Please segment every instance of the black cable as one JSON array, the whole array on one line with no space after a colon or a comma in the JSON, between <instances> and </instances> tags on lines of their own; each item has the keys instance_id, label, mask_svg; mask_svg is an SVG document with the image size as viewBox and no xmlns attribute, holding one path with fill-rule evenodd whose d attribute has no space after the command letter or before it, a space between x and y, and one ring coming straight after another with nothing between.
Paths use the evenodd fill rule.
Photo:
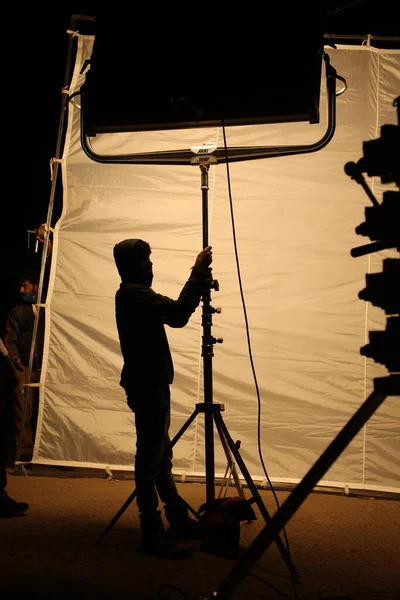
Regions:
<instances>
[{"instance_id":1,"label":"black cable","mask_svg":"<svg viewBox=\"0 0 400 600\"><path fill-rule=\"evenodd\" d=\"M335 8L327 11L324 15L324 17L328 17L348 9L351 8L356 5L364 2L364 0L354 0L349 2L348 2L344 5Z\"/></svg>"},{"instance_id":2,"label":"black cable","mask_svg":"<svg viewBox=\"0 0 400 600\"><path fill-rule=\"evenodd\" d=\"M172 598L167 596L161 595L163 590L169 588L169 589L179 593L181 597L185 600L190 600L189 596L188 596L181 590L177 587L173 585L169 584L161 584L157 589L157 600L173 600Z\"/></svg>"},{"instance_id":3,"label":"black cable","mask_svg":"<svg viewBox=\"0 0 400 600\"><path fill-rule=\"evenodd\" d=\"M289 596L274 586L266 580L263 578L253 573L249 573L249 575L257 579L288 600L292 600ZM356 600L355 598L347 596L331 596L329 597L325 597L320 600Z\"/></svg>"},{"instance_id":4,"label":"black cable","mask_svg":"<svg viewBox=\"0 0 400 600\"><path fill-rule=\"evenodd\" d=\"M261 442L261 404L259 388L253 360L250 337L248 320L242 284L238 255L234 217L229 168L229 163L227 149L226 135L224 122L222 120L222 125L226 163L228 189L232 227L234 247L235 257L237 269L240 292L244 314L247 340L250 362L256 390L258 406L258 425L257 429L258 441L258 450L261 464L267 480L274 497L278 509L280 508L280 504L266 469L262 455ZM290 549L285 527L282 530L289 559L291 561ZM299 600L297 593L295 580L292 571L291 576L293 585L293 589L296 600Z\"/></svg>"},{"instance_id":5,"label":"black cable","mask_svg":"<svg viewBox=\"0 0 400 600\"><path fill-rule=\"evenodd\" d=\"M266 580L263 578L253 573L249 573L249 575L259 580L266 585L288 600L292 600L292 598L274 586Z\"/></svg>"}]
</instances>

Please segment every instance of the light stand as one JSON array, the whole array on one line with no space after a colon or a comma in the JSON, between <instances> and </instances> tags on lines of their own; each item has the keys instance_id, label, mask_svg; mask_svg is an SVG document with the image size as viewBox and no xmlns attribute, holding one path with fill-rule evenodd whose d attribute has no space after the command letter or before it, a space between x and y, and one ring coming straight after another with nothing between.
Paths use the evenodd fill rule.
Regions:
<instances>
[{"instance_id":1,"label":"light stand","mask_svg":"<svg viewBox=\"0 0 400 600\"><path fill-rule=\"evenodd\" d=\"M202 344L204 395L205 452L206 482L206 500L209 502L215 499L214 449L214 437L212 404L213 402L213 388L212 367L213 347L214 343L223 341L213 338L211 331L212 323L212 313L216 311L211 305L211 287L218 291L219 287L217 280L211 279L202 291L202 325L203 329ZM202 208L202 248L209 246L208 207L208 175L209 165L200 164L201 176ZM186 429L185 424L174 439L174 444Z\"/></svg>"},{"instance_id":2,"label":"light stand","mask_svg":"<svg viewBox=\"0 0 400 600\"><path fill-rule=\"evenodd\" d=\"M212 361L214 344L223 340L214 338L211 331L212 323L212 315L217 310L211 306L211 289L219 290L218 281L211 279L205 287L202 294L202 325L203 329L202 346L204 393L204 403L197 404L195 410L172 440L171 445L176 443L200 412L204 413L205 433L206 498L208 503L215 499L214 445L214 422L224 449L228 448L235 459L253 496L253 498L266 522L270 522L271 518L249 473L236 445L231 437L220 412L224 410L224 405L213 403L213 384ZM208 227L208 178L209 164L200 164L201 175L203 240L203 247L209 246ZM280 537L276 536L275 540L292 577L299 578L296 570Z\"/></svg>"},{"instance_id":3,"label":"light stand","mask_svg":"<svg viewBox=\"0 0 400 600\"><path fill-rule=\"evenodd\" d=\"M224 409L224 405L213 403L213 373L212 368L213 348L215 343L222 343L223 339L216 339L212 334L212 314L218 311L211 304L211 289L219 290L219 283L210 277L207 281L202 292L202 326L203 330L202 345L204 402L196 404L196 408L175 436L171 441L172 448L199 414L204 413L205 437L206 502L210 502L215 499L214 442L214 423L229 463L232 454L252 494L252 501L256 503L266 523L270 522L271 518L239 452L238 446L233 440L223 420L221 413ZM209 245L208 211L208 174L210 163L214 162L212 156L213 148L208 148L208 165L203 162L199 165L201 173L202 215L202 247L204 248ZM129 506L136 496L136 489L126 501L97 540L96 545L100 544L110 529L118 520ZM280 537L277 535L275 540L292 577L298 580L298 574ZM188 509L197 517L197 513L187 504Z\"/></svg>"}]
</instances>

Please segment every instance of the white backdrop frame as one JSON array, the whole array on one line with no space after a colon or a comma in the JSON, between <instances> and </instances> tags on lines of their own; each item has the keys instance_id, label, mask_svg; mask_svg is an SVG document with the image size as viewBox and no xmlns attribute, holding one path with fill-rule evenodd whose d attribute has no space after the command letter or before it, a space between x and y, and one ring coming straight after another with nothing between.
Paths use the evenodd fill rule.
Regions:
<instances>
[{"instance_id":1,"label":"white backdrop frame","mask_svg":"<svg viewBox=\"0 0 400 600\"><path fill-rule=\"evenodd\" d=\"M342 173L345 162L361 158L362 142L379 136L382 124L396 121L391 103L399 87L400 51L346 46L328 51L333 65L347 79L350 88L338 103L337 134L321 155L255 161L231 168L238 246L253 349L261 394L261 433L263 457L273 485L295 485L371 391L373 377L386 375L386 370L358 354L369 330L384 328L384 314L356 298L368 272L381 270L382 259L392 251L352 260L349 248L364 242L353 232L369 202L361 190ZM80 147L79 108L71 105L62 159L63 213L55 228L52 266L46 310L46 335L38 426L33 463L132 471L135 437L132 417L118 384L121 359L113 314L113 296L119 284L112 258L112 245L125 237L145 237L153 247L156 290L176 298L201 242L200 191L198 169L189 167L124 166L120 172L113 167L91 164ZM242 440L242 455L256 482L265 480L257 456L257 404L248 358L232 250L228 208L219 198L226 198L224 166L211 167L210 237L215 253L215 275L222 285L214 302L223 306L223 312L213 326L226 340L214 356L214 398L227 406L225 419L233 437ZM398 398L389 398L319 484L325 488L393 493L400 492ZM168 332L177 372L173 392L173 429L177 431L202 397L199 310L185 330ZM190 146L195 141L221 141L221 130L215 129L105 136L95 142L100 150L149 151ZM228 142L254 145L281 139L290 143L316 136L324 126L322 105L320 126L306 126L301 124L228 128ZM203 433L200 421L175 450L175 474L188 478L204 477ZM68 92L78 91L83 81L79 72L93 42L93 37L77 35L77 60ZM275 219L268 238L258 211L267 203L270 218ZM216 474L221 477L226 467L222 450L216 453ZM370 182L377 197L389 188L375 179ZM123 190L114 207L111 201L116 189ZM314 197L326 189L326 201ZM287 197L296 184L297 196ZM263 189L268 187L268 199L263 197ZM261 283L263 291L258 296L257 284ZM137 204L128 210L133 196ZM303 215L302 204L311 213ZM112 213L117 205L123 213ZM251 208L258 218L251 220ZM179 203L184 197L190 206ZM345 57L350 61L343 71ZM314 230L309 224L314 215Z\"/></svg>"}]
</instances>

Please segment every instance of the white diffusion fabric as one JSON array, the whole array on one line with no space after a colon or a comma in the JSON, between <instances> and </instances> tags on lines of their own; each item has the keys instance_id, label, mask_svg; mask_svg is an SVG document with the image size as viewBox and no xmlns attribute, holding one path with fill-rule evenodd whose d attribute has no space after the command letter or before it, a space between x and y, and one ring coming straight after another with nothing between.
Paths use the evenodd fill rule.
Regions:
<instances>
[{"instance_id":1,"label":"white diffusion fabric","mask_svg":"<svg viewBox=\"0 0 400 600\"><path fill-rule=\"evenodd\" d=\"M367 47L328 49L333 67L347 80L348 90L337 99L337 126L335 136L325 149L311 154L232 163L229 167L237 249L256 381L251 362L235 254L226 164L211 166L209 173L209 237L214 256L213 273L221 288L211 293L213 306L222 308L222 313L213 315L213 334L224 341L213 348L213 402L225 404L224 420L234 441L241 440L241 454L254 480L265 479L259 455L259 434L264 464L273 482L298 482L372 391L373 378L388 373L358 352L365 343L368 330L385 328L385 314L357 298L368 272L381 272L383 254L352 258L349 250L370 240L355 234L355 227L363 221L368 200L362 189L343 172L345 163L361 159L363 142L380 136L380 126L397 121L392 103L400 88L399 51L378 51ZM64 209L54 235L53 268L50 285L43 386L34 463L132 470L135 448L134 420L118 382L122 365L114 314L114 296L120 282L112 257L113 245L126 238L143 238L151 244L155 275L153 288L176 299L202 246L202 205L200 168L194 166L100 164L87 158L80 145L80 111L76 105L70 105L68 131L63 162ZM322 479L324 485L399 491L399 398L389 397ZM172 394L172 436L181 428L203 396L201 305L185 329L167 330L176 371ZM102 155L181 149L211 141L224 146L221 128L104 135L92 140L95 152ZM282 124L227 128L227 146L310 144L321 138L326 128L326 93L322 73L321 124ZM175 474L205 475L204 416L199 415L174 447ZM91 51L92 39L81 38L70 93L79 90L84 80L79 71ZM215 435L215 474L224 475L227 460ZM379 199L387 188L377 180L370 182Z\"/></svg>"}]
</instances>

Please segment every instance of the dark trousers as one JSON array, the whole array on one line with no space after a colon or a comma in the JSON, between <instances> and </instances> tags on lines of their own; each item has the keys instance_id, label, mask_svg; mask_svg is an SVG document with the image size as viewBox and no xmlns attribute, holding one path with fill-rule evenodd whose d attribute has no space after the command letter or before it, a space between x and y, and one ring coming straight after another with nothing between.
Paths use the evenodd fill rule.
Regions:
<instances>
[{"instance_id":1,"label":"dark trousers","mask_svg":"<svg viewBox=\"0 0 400 600\"><path fill-rule=\"evenodd\" d=\"M128 404L135 414L136 433L137 437L135 463L135 479L138 509L141 515L151 517L157 513L159 498L166 506L166 516L186 511L183 501L179 495L172 474L172 461L173 455L169 437L170 417L170 389L168 385L156 389L128 394Z\"/></svg>"},{"instance_id":2,"label":"dark trousers","mask_svg":"<svg viewBox=\"0 0 400 600\"><path fill-rule=\"evenodd\" d=\"M7 487L7 468L9 460L9 446L13 431L13 422L12 405L10 401L9 389L14 383L14 370L9 364L7 359L0 353L0 493Z\"/></svg>"},{"instance_id":3,"label":"dark trousers","mask_svg":"<svg viewBox=\"0 0 400 600\"><path fill-rule=\"evenodd\" d=\"M13 407L14 407L15 431L15 457L18 450L18 443L21 435L21 456L25 459L30 460L32 456L36 431L38 407L38 387L23 386L28 382L28 375L29 371L28 367L24 366L22 371L15 370L15 383L11 391ZM31 375L31 379L30 383L39 383L40 379L40 370L33 369ZM26 403L25 419L23 419L25 403ZM22 427L24 421L24 426Z\"/></svg>"},{"instance_id":4,"label":"dark trousers","mask_svg":"<svg viewBox=\"0 0 400 600\"><path fill-rule=\"evenodd\" d=\"M4 404L0 398L0 493L6 488L7 484L7 450L8 446L7 441L8 435L7 420L7 416Z\"/></svg>"}]
</instances>

